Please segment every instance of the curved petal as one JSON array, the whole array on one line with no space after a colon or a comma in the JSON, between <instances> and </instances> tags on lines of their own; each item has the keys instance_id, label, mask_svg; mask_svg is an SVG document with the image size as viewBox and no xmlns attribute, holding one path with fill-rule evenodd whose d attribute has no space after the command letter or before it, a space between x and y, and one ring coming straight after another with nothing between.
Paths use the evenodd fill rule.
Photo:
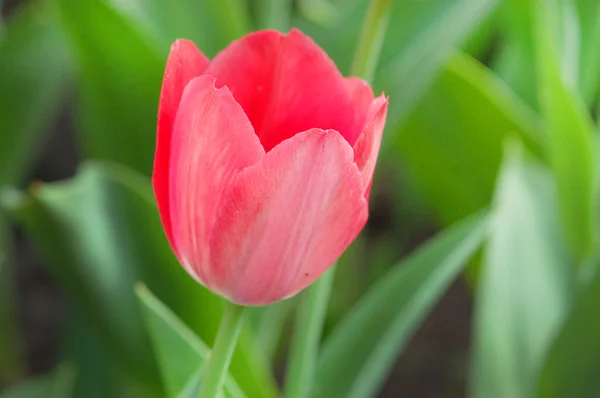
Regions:
<instances>
[{"instance_id":1,"label":"curved petal","mask_svg":"<svg viewBox=\"0 0 600 398\"><path fill-rule=\"evenodd\" d=\"M217 87L225 85L229 88L248 116L266 151L270 150L280 142L310 128L334 129L340 132L352 146L353 108L342 76L333 62L317 44L298 30L293 29L286 35L273 31L263 31L250 34L232 44L216 56L206 73L217 78Z\"/></svg>"},{"instance_id":2,"label":"curved petal","mask_svg":"<svg viewBox=\"0 0 600 398\"><path fill-rule=\"evenodd\" d=\"M383 94L372 102L369 108L369 112L367 118L368 122L364 130L359 137L354 146L354 160L358 167L362 175L365 198L369 197L372 179L379 151L388 108L388 100Z\"/></svg>"},{"instance_id":3,"label":"curved petal","mask_svg":"<svg viewBox=\"0 0 600 398\"><path fill-rule=\"evenodd\" d=\"M215 222L223 193L229 188L237 174L243 169L259 161L264 155L264 151L241 107L235 101L227 88L215 89L214 78L205 75L192 79L184 91L173 131L170 178L170 192L172 231L177 254L180 261L187 271L207 286L211 286L210 275L204 270L208 264L210 232Z\"/></svg>"},{"instance_id":4,"label":"curved petal","mask_svg":"<svg viewBox=\"0 0 600 398\"><path fill-rule=\"evenodd\" d=\"M160 97L158 116L155 159L154 163L152 181L161 220L169 242L174 249L170 216L169 193L169 164L171 153L171 138L176 115L180 100L185 87L191 79L200 75L205 71L210 62L190 40L177 40L172 46L167 62Z\"/></svg>"},{"instance_id":5,"label":"curved petal","mask_svg":"<svg viewBox=\"0 0 600 398\"><path fill-rule=\"evenodd\" d=\"M354 143L355 143L357 139L364 129L369 117L369 110L375 98L371 88L367 82L357 77L349 77L344 79L345 81L346 89L348 90L354 111L354 124L352 129L353 134L348 141Z\"/></svg>"},{"instance_id":6,"label":"curved petal","mask_svg":"<svg viewBox=\"0 0 600 398\"><path fill-rule=\"evenodd\" d=\"M352 158L352 149L337 131L311 129L279 144L258 163L241 172L224 202L211 239L211 271L216 277L217 290L234 302L246 305L265 305L297 293L311 283L333 264L365 225L368 215L368 207L363 195L361 176Z\"/></svg>"}]
</instances>

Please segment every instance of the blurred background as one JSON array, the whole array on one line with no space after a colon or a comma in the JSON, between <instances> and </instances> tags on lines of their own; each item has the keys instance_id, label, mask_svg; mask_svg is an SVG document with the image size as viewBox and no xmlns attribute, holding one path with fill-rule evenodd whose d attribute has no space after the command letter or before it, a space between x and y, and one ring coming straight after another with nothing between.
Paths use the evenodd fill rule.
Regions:
<instances>
[{"instance_id":1,"label":"blurred background","mask_svg":"<svg viewBox=\"0 0 600 398\"><path fill-rule=\"evenodd\" d=\"M466 257L459 277L428 281L432 297L409 329L376 397L452 398L457 397L599 397L593 369L600 369L600 294L596 274L597 258L596 127L600 82L600 0L394 0L373 84L376 93L383 91L390 97L390 108L371 198L371 216L366 229L339 262L325 329L325 339L374 285L429 239L474 213L490 215L491 227L482 250ZM166 57L174 38L190 38L209 57L249 31L270 28L286 31L297 26L323 47L347 76L369 0L0 0L0 393L0 397L131 397L162 396L157 367L133 287L140 280L208 345L215 336L221 309L219 300L193 282L178 266L161 229L149 180L153 159L158 98ZM281 382L297 299L254 311L242 337L232 372L249 397L275 396L265 391ZM511 364L528 364L544 386L547 395L511 393L490 381L504 370L511 381ZM529 369L514 370L516 378L529 377ZM582 388L564 390L571 382Z\"/></svg>"}]
</instances>

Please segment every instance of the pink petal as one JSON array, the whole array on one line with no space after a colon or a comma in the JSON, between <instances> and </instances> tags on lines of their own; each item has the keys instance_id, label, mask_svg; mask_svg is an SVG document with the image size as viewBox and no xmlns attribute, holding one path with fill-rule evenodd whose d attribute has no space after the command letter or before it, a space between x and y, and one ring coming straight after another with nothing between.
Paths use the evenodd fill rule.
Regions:
<instances>
[{"instance_id":1,"label":"pink petal","mask_svg":"<svg viewBox=\"0 0 600 398\"><path fill-rule=\"evenodd\" d=\"M185 87L191 79L202 74L209 65L210 61L201 53L191 41L185 40L177 40L172 46L167 62L160 98L156 144L156 149L152 181L160 215L168 239L174 250L170 215L169 192L169 167L171 152L172 133L176 115L180 100Z\"/></svg>"},{"instance_id":2,"label":"pink petal","mask_svg":"<svg viewBox=\"0 0 600 398\"><path fill-rule=\"evenodd\" d=\"M337 131L311 129L279 144L258 163L241 172L224 202L211 239L211 271L220 292L234 302L246 305L264 305L295 294L311 283L333 264L365 225L368 215L368 207L363 195L362 179L353 159L352 149Z\"/></svg>"},{"instance_id":3,"label":"pink petal","mask_svg":"<svg viewBox=\"0 0 600 398\"><path fill-rule=\"evenodd\" d=\"M354 124L352 130L352 135L349 140L349 142L355 143L357 139L364 129L369 117L369 110L375 98L372 89L366 81L356 77L349 77L344 79L346 87L350 96L354 111Z\"/></svg>"},{"instance_id":4,"label":"pink petal","mask_svg":"<svg viewBox=\"0 0 600 398\"><path fill-rule=\"evenodd\" d=\"M170 179L170 193L172 232L179 259L187 271L207 286L211 287L211 276L206 270L209 254L209 237L217 216L223 194L230 187L235 177L242 169L255 163L264 156L264 151L248 119L227 88L216 89L214 77L203 75L192 80L185 88L173 130Z\"/></svg>"},{"instance_id":5,"label":"pink petal","mask_svg":"<svg viewBox=\"0 0 600 398\"><path fill-rule=\"evenodd\" d=\"M364 130L359 137L354 146L354 159L361 173L365 190L365 198L369 196L372 179L379 151L387 113L388 101L386 97L382 95L372 102L370 106L367 118L368 122Z\"/></svg>"},{"instance_id":6,"label":"pink petal","mask_svg":"<svg viewBox=\"0 0 600 398\"><path fill-rule=\"evenodd\" d=\"M273 31L264 31L253 33L233 43L222 52L216 56L206 73L216 77L218 87L226 85L247 114L266 151L270 150L280 142L310 128L334 129L340 132L352 146L354 115L354 110L343 78L333 62L317 44L298 30L293 29L286 35Z\"/></svg>"}]
</instances>

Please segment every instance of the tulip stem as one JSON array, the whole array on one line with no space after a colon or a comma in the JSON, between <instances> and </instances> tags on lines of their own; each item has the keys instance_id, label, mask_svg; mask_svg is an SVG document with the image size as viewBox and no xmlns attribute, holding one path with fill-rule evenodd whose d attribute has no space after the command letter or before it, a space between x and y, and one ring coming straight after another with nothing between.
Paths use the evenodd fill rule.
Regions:
<instances>
[{"instance_id":1,"label":"tulip stem","mask_svg":"<svg viewBox=\"0 0 600 398\"><path fill-rule=\"evenodd\" d=\"M220 396L222 388L243 322L245 307L239 306L231 303L227 300L224 312L214 344L209 360L205 368L200 391L199 398L214 398Z\"/></svg>"},{"instance_id":2,"label":"tulip stem","mask_svg":"<svg viewBox=\"0 0 600 398\"><path fill-rule=\"evenodd\" d=\"M327 311L335 270L335 264L319 278L314 284L303 293L295 322L294 337L291 348L286 377L284 398L303 398L312 397L311 391L313 383L320 344L322 328Z\"/></svg>"},{"instance_id":3,"label":"tulip stem","mask_svg":"<svg viewBox=\"0 0 600 398\"><path fill-rule=\"evenodd\" d=\"M383 44L385 33L387 29L392 4L392 0L371 0L369 8L363 25L358 44L353 60L350 72L350 75L360 77L368 81L372 81Z\"/></svg>"}]
</instances>

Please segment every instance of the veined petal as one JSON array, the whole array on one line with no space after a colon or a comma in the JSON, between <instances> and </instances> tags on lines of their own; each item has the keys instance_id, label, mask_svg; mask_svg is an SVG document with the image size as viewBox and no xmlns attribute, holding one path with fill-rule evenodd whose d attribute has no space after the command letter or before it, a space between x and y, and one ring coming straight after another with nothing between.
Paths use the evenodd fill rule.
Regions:
<instances>
[{"instance_id":1,"label":"veined petal","mask_svg":"<svg viewBox=\"0 0 600 398\"><path fill-rule=\"evenodd\" d=\"M201 75L208 67L210 62L190 40L177 40L172 46L167 62L161 91L158 118L155 156L152 181L161 220L163 224L167 238L174 249L170 216L169 189L169 171L170 165L172 133L176 115L184 88L193 78Z\"/></svg>"},{"instance_id":2,"label":"veined petal","mask_svg":"<svg viewBox=\"0 0 600 398\"><path fill-rule=\"evenodd\" d=\"M206 73L216 77L218 87L227 86L248 116L266 151L270 150L284 140L311 128L334 129L340 132L352 146L354 111L344 79L333 62L315 42L296 29L292 29L287 35L274 31L263 31L250 34L232 44L216 56Z\"/></svg>"},{"instance_id":3,"label":"veined petal","mask_svg":"<svg viewBox=\"0 0 600 398\"><path fill-rule=\"evenodd\" d=\"M331 130L310 129L279 144L258 163L242 171L225 199L211 239L211 272L214 276L217 290L234 302L246 305L264 305L295 294L311 283L333 264L365 225L368 215L368 205L363 196L362 178L353 158L352 149L338 132Z\"/></svg>"},{"instance_id":4,"label":"veined petal","mask_svg":"<svg viewBox=\"0 0 600 398\"><path fill-rule=\"evenodd\" d=\"M364 130L359 137L354 146L354 159L362 175L363 183L365 191L365 197L368 198L369 196L372 179L379 151L387 113L388 101L386 97L381 95L372 102L369 108L369 112L367 118L368 122Z\"/></svg>"},{"instance_id":5,"label":"veined petal","mask_svg":"<svg viewBox=\"0 0 600 398\"><path fill-rule=\"evenodd\" d=\"M203 75L192 80L185 88L178 111L172 138L170 181L171 222L174 243L179 260L190 273L207 286L211 287L211 275L206 272L209 255L209 237L216 219L223 193L229 188L237 174L243 169L259 161L265 153L248 119L227 88L216 89L214 85L215 81L213 77Z\"/></svg>"}]
</instances>

